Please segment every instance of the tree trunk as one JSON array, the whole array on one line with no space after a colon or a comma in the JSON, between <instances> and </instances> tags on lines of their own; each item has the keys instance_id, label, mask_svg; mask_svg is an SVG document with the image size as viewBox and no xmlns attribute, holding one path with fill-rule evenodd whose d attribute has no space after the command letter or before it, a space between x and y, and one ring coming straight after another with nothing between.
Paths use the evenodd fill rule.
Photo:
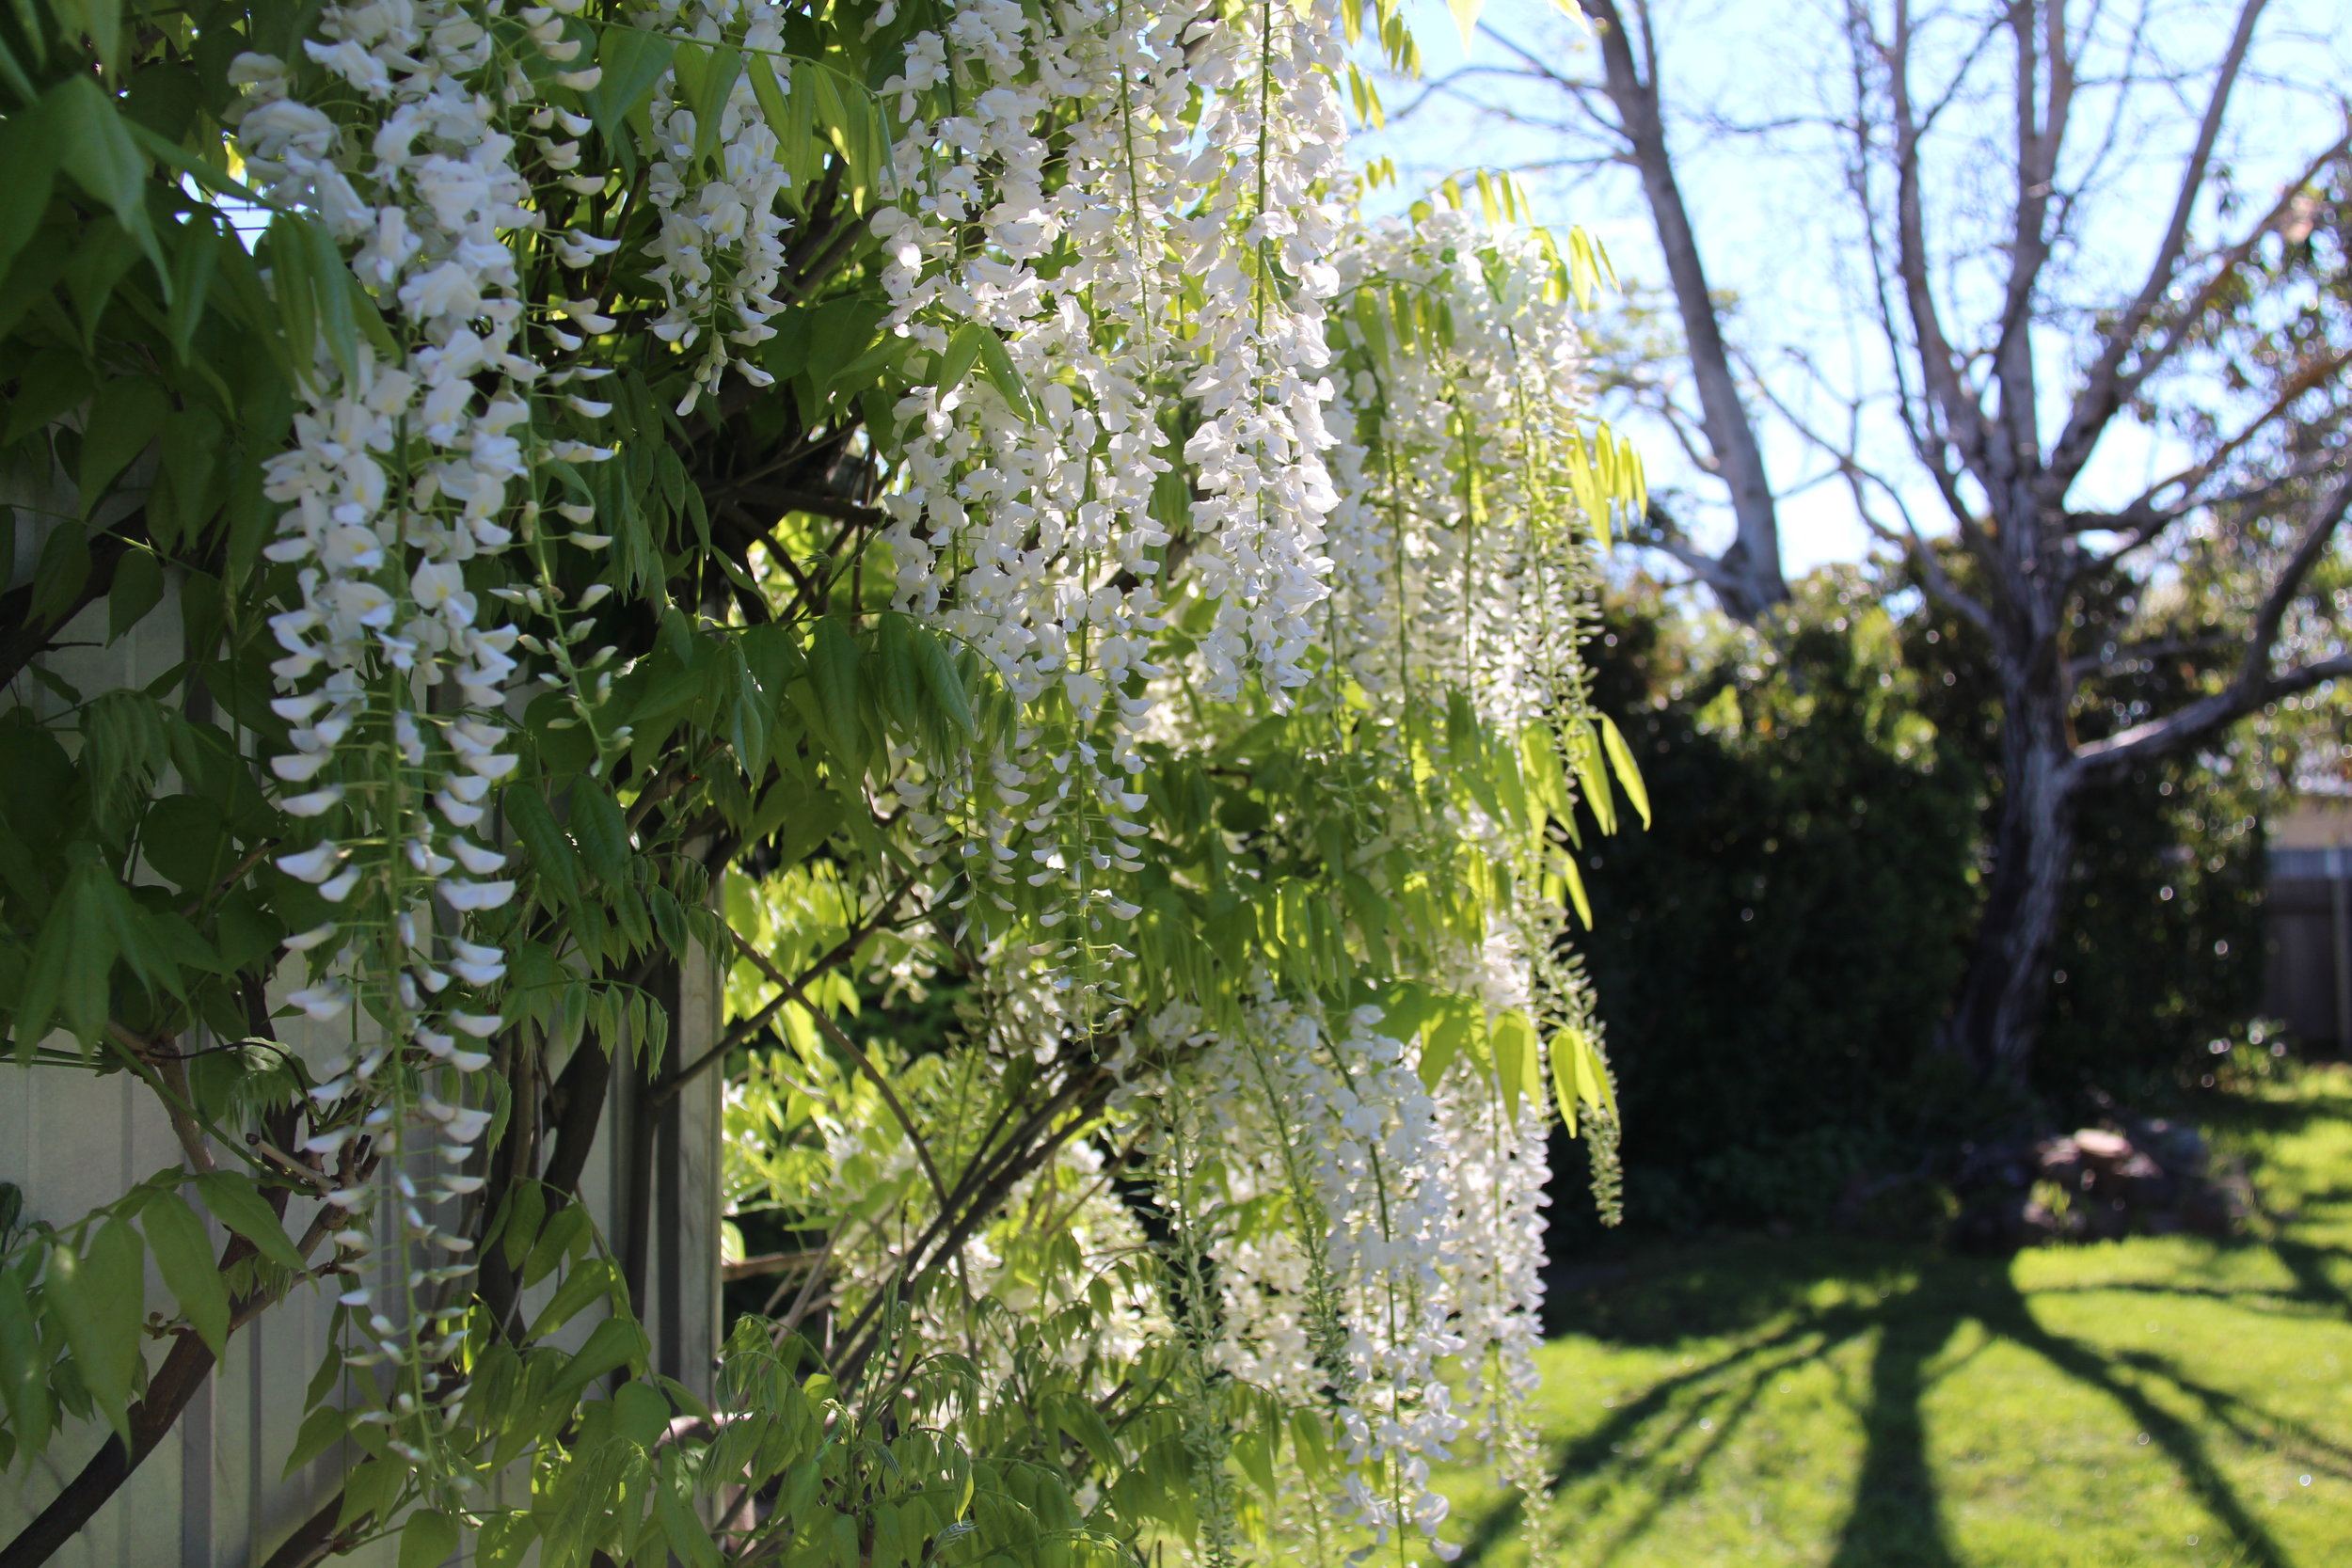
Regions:
<instances>
[{"instance_id":1,"label":"tree trunk","mask_svg":"<svg viewBox=\"0 0 2352 1568\"><path fill-rule=\"evenodd\" d=\"M2046 976L2074 856L2075 772L2069 742L2066 705L2055 671L2025 670L2004 657L2004 710L2000 737L2001 788L1992 837L1990 876L1975 941L1956 1007L1947 1028L1947 1044L1963 1055L1981 1081L2020 1088L2026 1085L2046 989ZM2045 648L2036 665L2052 663Z\"/></svg>"},{"instance_id":2,"label":"tree trunk","mask_svg":"<svg viewBox=\"0 0 2352 1568\"><path fill-rule=\"evenodd\" d=\"M1617 111L1630 160L1639 172L1677 309L1715 473L1727 489L1736 523L1735 539L1717 561L1680 547L1672 551L1713 590L1726 614L1751 626L1790 595L1782 567L1776 505L1750 416L1743 403L1694 231L1677 179L1662 116L1654 58L1646 79L1616 0L1579 0L1598 37L1603 59L1605 91Z\"/></svg>"}]
</instances>

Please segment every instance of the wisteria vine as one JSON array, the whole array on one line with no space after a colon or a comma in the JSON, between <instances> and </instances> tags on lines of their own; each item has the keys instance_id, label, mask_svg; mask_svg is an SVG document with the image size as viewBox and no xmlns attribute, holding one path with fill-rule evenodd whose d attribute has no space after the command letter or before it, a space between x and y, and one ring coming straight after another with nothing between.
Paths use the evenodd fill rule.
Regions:
<instances>
[{"instance_id":1,"label":"wisteria vine","mask_svg":"<svg viewBox=\"0 0 2352 1568\"><path fill-rule=\"evenodd\" d=\"M1307 1504L1382 1540L1412 1533L1450 1558L1433 1471L1469 1433L1533 1491L1521 1412L1534 1382L1548 1071L1604 1075L1574 969L1559 958L1566 831L1591 730L1577 652L1610 499L1548 477L1617 457L1583 443L1581 363L1562 266L1543 235L1435 207L1383 224L1358 215L1338 88L1350 18L1334 1L1204 10L1162 0L966 1L910 32L859 122L888 128L859 174L892 336L914 366L870 443L895 610L979 657L1019 713L946 762L891 752L890 804L918 837L924 899L984 957L998 1027L1038 1064L1110 1039L1124 1080L1108 1114L1178 1205L1164 1258L1191 1286L1120 1307L1137 1342L1168 1332L1189 1348L1200 1409L1244 1386L1332 1413L1346 1481ZM289 450L268 463L273 562L294 569L300 603L278 618L282 805L319 834L275 863L315 890L321 917L286 943L311 970L292 1003L342 1041L318 1053L312 1154L333 1165L351 1366L392 1365L380 1420L405 1458L462 1480L436 1447L461 1411L468 1241L438 1216L483 1185L469 1170L494 1114L475 1081L501 1024L507 854L492 826L515 704L545 685L589 728L596 765L630 736L596 728L614 672L575 647L608 583L564 605L545 565L550 540L596 552L611 540L580 475L645 432L601 435L614 337L639 326L691 371L674 419L775 379L767 362L804 198L779 120L858 89L787 49L793 11L770 0L679 0L618 9L378 0L325 8L296 64L240 55L244 172L278 218L263 250L281 300L306 290L322 320ZM1154 1000L1139 975L1152 768L1241 711L1312 724L1369 845L1407 870L1344 869L1451 933L1430 970L1375 1001L1259 972L1214 1006ZM643 113L652 147L640 205L613 204L589 152L626 113ZM663 46L635 105L607 102L586 42L627 35ZM1421 788L1439 766L1515 781L1516 800ZM901 1262L877 1235L838 1260L876 1294ZM550 266L580 281L551 311L522 282ZM1094 1214L1105 1249L1138 1244L1135 1217ZM1415 1013L1422 995L1465 998L1460 1028ZM1216 1217L1255 1205L1288 1220L1245 1235ZM1212 1486L1211 1560L1234 1539Z\"/></svg>"}]
</instances>

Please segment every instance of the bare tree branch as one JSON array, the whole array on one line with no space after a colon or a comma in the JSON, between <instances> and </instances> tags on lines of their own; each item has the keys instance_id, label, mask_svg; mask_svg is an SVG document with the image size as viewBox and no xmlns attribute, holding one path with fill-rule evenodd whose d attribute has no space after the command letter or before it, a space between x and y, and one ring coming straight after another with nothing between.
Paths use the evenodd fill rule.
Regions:
<instances>
[{"instance_id":1,"label":"bare tree branch","mask_svg":"<svg viewBox=\"0 0 2352 1568\"><path fill-rule=\"evenodd\" d=\"M1988 460L1990 443L1980 406L1964 384L1932 293L1920 164L1921 127L1914 110L1910 83L1912 30L1910 0L1895 0L1895 39L1883 48L1883 63L1889 77L1897 178L1896 269L1910 319L1916 356L1929 404L1937 420L1931 436L1949 445L1962 463L1990 491L1998 480Z\"/></svg>"},{"instance_id":2,"label":"bare tree branch","mask_svg":"<svg viewBox=\"0 0 2352 1568\"><path fill-rule=\"evenodd\" d=\"M2195 745L2267 703L2352 673L2352 656L2339 656L2274 673L2271 665L2283 619L2316 564L2326 554L2352 502L2352 473L2345 474L2306 531L2256 613L2238 674L2228 687L2166 715L2077 748L2072 766L2085 776L2104 774Z\"/></svg>"},{"instance_id":3,"label":"bare tree branch","mask_svg":"<svg viewBox=\"0 0 2352 1568\"><path fill-rule=\"evenodd\" d=\"M1772 390L1767 378L1754 377L1776 413L1809 444L1832 461L1834 474L1846 483L1859 521L1877 538L1902 550L1921 573L1931 594L1982 629L1991 630L1993 615L1985 605L1958 587L1893 483L1861 461L1858 452L1859 401L1848 401L1849 431L1844 442L1832 441ZM1899 531L1880 520L1868 499L1867 487L1876 487L1895 508L1904 523Z\"/></svg>"},{"instance_id":4,"label":"bare tree branch","mask_svg":"<svg viewBox=\"0 0 2352 1568\"><path fill-rule=\"evenodd\" d=\"M2225 120L2227 108L2267 0L2244 0L2235 27L2201 121L2198 137L2178 186L2170 218L2138 294L2106 330L2100 351L2082 379L2063 431L2050 454L2046 472L2061 497L2090 455L2100 435L2153 365L2129 379L2120 374L2122 367L2171 286L2186 246L2191 220L2210 168L2214 148Z\"/></svg>"}]
</instances>

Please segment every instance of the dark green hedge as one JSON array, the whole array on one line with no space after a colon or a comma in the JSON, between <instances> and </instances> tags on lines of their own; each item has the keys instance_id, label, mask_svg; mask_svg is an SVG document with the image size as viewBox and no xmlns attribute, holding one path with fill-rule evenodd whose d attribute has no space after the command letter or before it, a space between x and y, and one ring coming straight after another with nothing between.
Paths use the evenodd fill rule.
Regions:
<instances>
[{"instance_id":1,"label":"dark green hedge","mask_svg":"<svg viewBox=\"0 0 2352 1568\"><path fill-rule=\"evenodd\" d=\"M1657 825L1584 846L1597 928L1583 939L1620 1083L1629 1225L1638 1231L1824 1220L1851 1176L1909 1169L1963 1141L2087 1115L2105 1095L2143 1104L2201 1072L2207 1041L2249 1019L2260 988L2258 768L2237 752L2147 771L2084 801L2082 845L2030 1099L1985 1099L1934 1046L1975 923L1979 854L1994 787L1991 705L1973 673L1982 666L1957 628L1919 609L1917 597L1851 568L1813 578L1772 639L1670 610L1653 591L1619 595L1595 652L1599 703L1619 718L1648 780ZM1556 1207L1565 1243L1586 1226L1582 1204ZM1581 1155L1568 1151L1563 1191L1581 1177Z\"/></svg>"}]
</instances>

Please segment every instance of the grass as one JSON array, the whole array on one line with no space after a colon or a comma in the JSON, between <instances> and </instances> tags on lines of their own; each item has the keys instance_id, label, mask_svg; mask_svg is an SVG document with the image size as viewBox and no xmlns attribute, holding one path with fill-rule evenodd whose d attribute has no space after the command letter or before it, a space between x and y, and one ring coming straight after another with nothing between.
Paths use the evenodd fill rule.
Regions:
<instances>
[{"instance_id":1,"label":"grass","mask_svg":"<svg viewBox=\"0 0 2352 1568\"><path fill-rule=\"evenodd\" d=\"M1560 1481L1556 1538L1535 1554L1546 1568L1697 1568L1716 1564L1818 1565L1821 1568L2097 1568L2153 1565L2337 1568L2352 1563L2352 1070L2327 1068L2230 1098L2207 1122L2217 1143L2249 1161L2262 1210L2246 1236L2228 1243L2171 1236L1979 1259L1831 1237L1723 1242L1639 1254L1613 1276L1570 1296L1571 1332L1547 1347L1542 1418ZM1470 1543L1465 1560L1503 1568L1530 1561L1499 1496L1461 1478L1452 1537Z\"/></svg>"}]
</instances>

